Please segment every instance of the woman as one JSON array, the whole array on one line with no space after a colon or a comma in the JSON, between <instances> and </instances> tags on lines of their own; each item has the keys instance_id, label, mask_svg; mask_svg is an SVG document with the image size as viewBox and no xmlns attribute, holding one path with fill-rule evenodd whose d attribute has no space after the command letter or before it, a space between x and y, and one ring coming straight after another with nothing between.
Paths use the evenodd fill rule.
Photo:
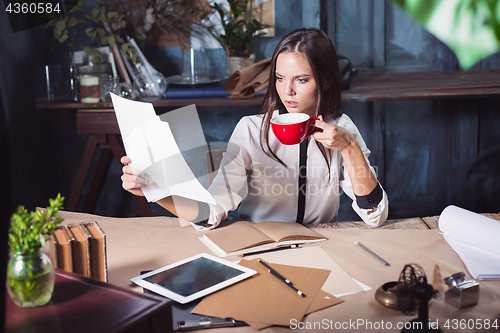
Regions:
<instances>
[{"instance_id":1,"label":"woman","mask_svg":"<svg viewBox=\"0 0 500 333\"><path fill-rule=\"evenodd\" d=\"M342 114L340 79L336 51L329 37L321 29L303 28L293 31L283 38L275 50L272 58L269 84L260 113L256 116L245 117L240 120L231 137L218 174L209 189L216 202L214 206L179 197L167 197L156 202L174 214L189 221L198 229L215 227L227 217L229 211L239 208L239 214L242 219L257 222L268 220L307 223L335 222L338 212L340 195L343 191L353 199L352 207L365 223L377 227L386 221L388 213L388 201L386 193L379 184L367 159L370 153L356 127L349 117ZM303 113L320 118L313 125L321 129L299 145L286 146L280 143L270 128L271 119L281 113ZM151 182L141 176L141 171L129 166L131 159L125 156L121 160L124 165L122 179L124 188L136 195L142 195L142 188Z\"/></svg>"}]
</instances>

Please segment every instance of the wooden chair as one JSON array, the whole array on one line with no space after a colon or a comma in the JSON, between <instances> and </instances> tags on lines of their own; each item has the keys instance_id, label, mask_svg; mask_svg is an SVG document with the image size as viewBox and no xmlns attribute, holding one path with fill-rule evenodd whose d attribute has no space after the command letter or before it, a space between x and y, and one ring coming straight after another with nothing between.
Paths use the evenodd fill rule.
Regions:
<instances>
[{"instance_id":1,"label":"wooden chair","mask_svg":"<svg viewBox=\"0 0 500 333\"><path fill-rule=\"evenodd\" d=\"M217 173L215 172L219 169L223 156L223 155L226 151L226 149L217 149L213 150L208 150L205 154L205 160L206 164L207 176L208 185L209 187L212 183Z\"/></svg>"},{"instance_id":2,"label":"wooden chair","mask_svg":"<svg viewBox=\"0 0 500 333\"><path fill-rule=\"evenodd\" d=\"M76 111L77 133L82 134L89 134L87 145L83 154L68 201L65 205L65 209L69 211L76 211L80 197L83 191L87 177L90 173L92 162L97 149L101 150L97 166L94 172L88 193L83 208L83 212L88 213L93 213L97 204L98 199L105 182L113 155L121 169L123 166L119 160L125 154L119 140L118 136L120 132L114 111L106 109L80 109ZM154 216L145 197L141 197L132 195L140 211L142 216Z\"/></svg>"}]
</instances>

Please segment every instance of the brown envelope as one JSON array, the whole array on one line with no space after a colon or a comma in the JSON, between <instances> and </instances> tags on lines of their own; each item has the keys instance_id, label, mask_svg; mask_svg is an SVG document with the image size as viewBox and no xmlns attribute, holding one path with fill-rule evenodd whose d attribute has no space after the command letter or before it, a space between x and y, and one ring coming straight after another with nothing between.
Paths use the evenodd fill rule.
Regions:
<instances>
[{"instance_id":1,"label":"brown envelope","mask_svg":"<svg viewBox=\"0 0 500 333\"><path fill-rule=\"evenodd\" d=\"M345 301L332 295L322 290L320 290L316 296L313 302L310 306L306 314L306 315L319 310L344 302ZM247 322L248 325L257 330L263 329L271 326L272 325L266 324L255 323L251 322Z\"/></svg>"},{"instance_id":2,"label":"brown envelope","mask_svg":"<svg viewBox=\"0 0 500 333\"><path fill-rule=\"evenodd\" d=\"M292 319L300 321L306 313L320 290L330 271L325 270L274 264L269 264L273 269L291 281L295 287L304 293L307 297L302 297L283 282L268 272L266 268L256 260L241 260L239 264L257 271L257 275L210 295L206 297L193 309L192 313L221 318L229 317L246 322L273 325L289 326Z\"/></svg>"},{"instance_id":3,"label":"brown envelope","mask_svg":"<svg viewBox=\"0 0 500 333\"><path fill-rule=\"evenodd\" d=\"M313 302L310 306L306 314L309 314L320 310L340 303L344 302L344 300L336 297L322 290L320 290L317 295Z\"/></svg>"}]
</instances>

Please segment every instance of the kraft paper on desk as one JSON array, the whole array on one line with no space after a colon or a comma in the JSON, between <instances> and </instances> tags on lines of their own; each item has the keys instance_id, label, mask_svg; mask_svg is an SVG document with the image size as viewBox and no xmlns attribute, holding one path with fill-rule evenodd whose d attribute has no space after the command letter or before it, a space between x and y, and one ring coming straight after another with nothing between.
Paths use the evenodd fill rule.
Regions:
<instances>
[{"instance_id":1,"label":"kraft paper on desk","mask_svg":"<svg viewBox=\"0 0 500 333\"><path fill-rule=\"evenodd\" d=\"M444 238L460 257L466 266L473 278L481 280L500 279L500 244L499 240L500 230L500 221L495 220L475 213L455 206L448 206L441 214L439 220L439 228L444 233Z\"/></svg>"},{"instance_id":2,"label":"kraft paper on desk","mask_svg":"<svg viewBox=\"0 0 500 333\"><path fill-rule=\"evenodd\" d=\"M168 196L174 195L208 203L216 203L210 193L203 187L186 162L182 152L198 149L206 150L206 144L197 115L196 108L192 105L157 116L152 104L134 101L123 98L111 93L111 97L125 148L126 154L133 160L131 165L142 171L155 183L141 189L150 203Z\"/></svg>"},{"instance_id":3,"label":"kraft paper on desk","mask_svg":"<svg viewBox=\"0 0 500 333\"><path fill-rule=\"evenodd\" d=\"M193 313L221 318L229 317L249 323L289 326L292 319L301 320L308 310L330 272L326 270L314 269L275 264L270 264L273 269L290 280L296 288L302 291L307 297L302 297L283 282L267 271L267 269L256 260L241 260L239 264L257 271L258 275L249 278L239 283L219 291L206 297L193 309Z\"/></svg>"},{"instance_id":4,"label":"kraft paper on desk","mask_svg":"<svg viewBox=\"0 0 500 333\"><path fill-rule=\"evenodd\" d=\"M336 297L322 290L320 290L311 304L306 313L306 315L322 309L342 303L345 300ZM258 330L271 326L270 324L266 324L250 322L245 322L251 327Z\"/></svg>"}]
</instances>

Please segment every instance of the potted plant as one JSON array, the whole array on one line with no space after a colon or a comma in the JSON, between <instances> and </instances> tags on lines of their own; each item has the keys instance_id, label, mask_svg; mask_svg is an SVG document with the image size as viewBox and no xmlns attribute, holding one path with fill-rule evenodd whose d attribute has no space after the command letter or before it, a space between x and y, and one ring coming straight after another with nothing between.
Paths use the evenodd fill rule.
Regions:
<instances>
[{"instance_id":1,"label":"potted plant","mask_svg":"<svg viewBox=\"0 0 500 333\"><path fill-rule=\"evenodd\" d=\"M210 6L219 13L224 33L219 35L214 29L213 26L208 29L209 33L221 44L226 53L226 58L228 69L228 73L231 74L240 68L246 67L254 63L255 57L252 51L255 38L266 34L263 30L271 26L261 23L252 17L252 12L253 0L228 0L231 15L226 16L225 11L216 3Z\"/></svg>"},{"instance_id":2,"label":"potted plant","mask_svg":"<svg viewBox=\"0 0 500 333\"><path fill-rule=\"evenodd\" d=\"M167 34L173 34L184 44L189 44L190 34L198 21L206 15L206 9L201 0L165 0L161 1L147 0L112 0L106 1L94 0L95 4L88 12L82 1L76 1L69 7L65 15L59 16L47 23L44 27L53 29L55 39L61 43L65 43L72 51L76 46L75 40L77 35L83 32L91 38L91 42L97 47L109 45L112 49L115 45L120 45L124 54L136 63L140 61L132 46L127 42L125 36L130 36L141 45L145 44L149 31L159 30ZM83 50L90 56L94 65L102 61L99 52L87 47Z\"/></svg>"},{"instance_id":3,"label":"potted plant","mask_svg":"<svg viewBox=\"0 0 500 333\"><path fill-rule=\"evenodd\" d=\"M24 206L19 206L15 213L11 216L8 241L10 249L10 258L7 269L7 290L14 303L21 307L34 307L44 305L50 301L54 286L55 275L53 266L48 256L43 253L43 247L50 234L54 232L57 224L63 220L56 212L61 209L64 198L60 194L54 199L49 199L50 204L45 211L39 210L28 212Z\"/></svg>"}]
</instances>

